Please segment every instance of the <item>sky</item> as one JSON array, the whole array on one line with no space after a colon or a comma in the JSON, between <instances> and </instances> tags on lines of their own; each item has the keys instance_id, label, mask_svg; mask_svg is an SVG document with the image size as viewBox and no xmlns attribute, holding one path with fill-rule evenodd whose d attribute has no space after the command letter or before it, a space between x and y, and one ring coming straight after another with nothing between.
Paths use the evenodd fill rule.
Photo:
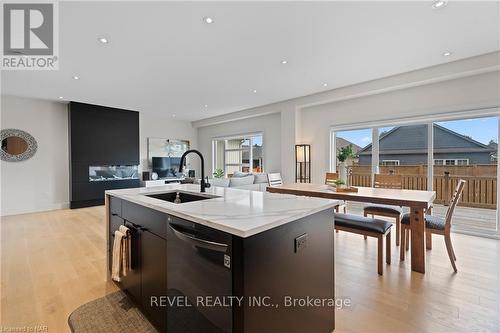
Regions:
<instances>
[{"instance_id":1,"label":"sky","mask_svg":"<svg viewBox=\"0 0 500 333\"><path fill-rule=\"evenodd\" d=\"M262 136L257 136L253 137L253 144L255 145L262 146Z\"/></svg>"},{"instance_id":2,"label":"sky","mask_svg":"<svg viewBox=\"0 0 500 333\"><path fill-rule=\"evenodd\" d=\"M462 120L455 121L439 122L437 124L461 134L472 137L475 140L487 145L492 138L496 142L498 142L498 121L497 117L489 117L487 118L482 118ZM337 132L337 136L341 137L362 147L364 147L372 142L372 134L371 129L363 129L359 130L345 131ZM390 129L393 127L388 127L384 128L380 128L379 131L382 132Z\"/></svg>"}]
</instances>

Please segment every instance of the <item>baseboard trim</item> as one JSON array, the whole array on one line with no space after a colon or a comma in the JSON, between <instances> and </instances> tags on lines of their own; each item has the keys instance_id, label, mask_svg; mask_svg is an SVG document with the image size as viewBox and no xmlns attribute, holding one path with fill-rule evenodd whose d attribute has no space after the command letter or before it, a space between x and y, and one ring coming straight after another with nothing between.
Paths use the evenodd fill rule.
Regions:
<instances>
[{"instance_id":1,"label":"baseboard trim","mask_svg":"<svg viewBox=\"0 0 500 333\"><path fill-rule=\"evenodd\" d=\"M56 210L64 209L68 209L70 205L68 201L64 203L60 203L47 206L38 207L34 208L10 209L4 209L0 210L0 216L4 217L5 216L18 215L34 213L41 212Z\"/></svg>"},{"instance_id":2,"label":"baseboard trim","mask_svg":"<svg viewBox=\"0 0 500 333\"><path fill-rule=\"evenodd\" d=\"M70 206L71 209L74 209L88 207L104 205L104 199L96 199L92 200L85 200L75 201L71 201Z\"/></svg>"}]
</instances>

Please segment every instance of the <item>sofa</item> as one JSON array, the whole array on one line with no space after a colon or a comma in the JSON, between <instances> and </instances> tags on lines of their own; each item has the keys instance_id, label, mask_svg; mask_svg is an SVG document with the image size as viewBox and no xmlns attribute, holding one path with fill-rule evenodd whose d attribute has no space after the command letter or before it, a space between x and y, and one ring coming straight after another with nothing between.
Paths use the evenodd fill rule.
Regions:
<instances>
[{"instance_id":1,"label":"sofa","mask_svg":"<svg viewBox=\"0 0 500 333\"><path fill-rule=\"evenodd\" d=\"M211 178L207 181L213 186L220 187L225 187L265 192L268 185L268 180L267 173L251 173L235 172L231 178Z\"/></svg>"}]
</instances>

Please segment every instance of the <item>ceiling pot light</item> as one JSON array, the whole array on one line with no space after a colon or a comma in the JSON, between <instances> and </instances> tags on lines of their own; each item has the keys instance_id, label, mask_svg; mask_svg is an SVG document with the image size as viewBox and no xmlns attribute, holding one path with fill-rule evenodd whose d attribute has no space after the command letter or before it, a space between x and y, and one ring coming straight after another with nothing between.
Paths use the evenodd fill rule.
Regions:
<instances>
[{"instance_id":1,"label":"ceiling pot light","mask_svg":"<svg viewBox=\"0 0 500 333\"><path fill-rule=\"evenodd\" d=\"M100 37L97 39L100 43L104 44L108 44L109 42L110 41L106 38L104 37Z\"/></svg>"},{"instance_id":2,"label":"ceiling pot light","mask_svg":"<svg viewBox=\"0 0 500 333\"><path fill-rule=\"evenodd\" d=\"M326 87L328 86L328 83L323 83L323 86Z\"/></svg>"},{"instance_id":3,"label":"ceiling pot light","mask_svg":"<svg viewBox=\"0 0 500 333\"><path fill-rule=\"evenodd\" d=\"M433 8L436 9L442 8L447 5L447 1L441 0L436 0L438 1L434 1L432 5Z\"/></svg>"},{"instance_id":4,"label":"ceiling pot light","mask_svg":"<svg viewBox=\"0 0 500 333\"><path fill-rule=\"evenodd\" d=\"M284 65L287 64L287 60L282 60L281 63L282 64Z\"/></svg>"},{"instance_id":5,"label":"ceiling pot light","mask_svg":"<svg viewBox=\"0 0 500 333\"><path fill-rule=\"evenodd\" d=\"M58 99L63 99L63 96L59 96Z\"/></svg>"},{"instance_id":6,"label":"ceiling pot light","mask_svg":"<svg viewBox=\"0 0 500 333\"><path fill-rule=\"evenodd\" d=\"M208 105L206 104L203 106L206 108L208 108Z\"/></svg>"},{"instance_id":7,"label":"ceiling pot light","mask_svg":"<svg viewBox=\"0 0 500 333\"><path fill-rule=\"evenodd\" d=\"M446 52L445 53L444 51L443 56L447 57L451 55L452 53L448 51Z\"/></svg>"},{"instance_id":8,"label":"ceiling pot light","mask_svg":"<svg viewBox=\"0 0 500 333\"><path fill-rule=\"evenodd\" d=\"M253 93L257 93L257 89L256 91L254 88Z\"/></svg>"},{"instance_id":9,"label":"ceiling pot light","mask_svg":"<svg viewBox=\"0 0 500 333\"><path fill-rule=\"evenodd\" d=\"M213 18L209 17L205 17L204 16L203 21L208 24L212 24L214 22Z\"/></svg>"},{"instance_id":10,"label":"ceiling pot light","mask_svg":"<svg viewBox=\"0 0 500 333\"><path fill-rule=\"evenodd\" d=\"M74 80L78 80L81 78L79 76L75 75L73 77Z\"/></svg>"}]
</instances>

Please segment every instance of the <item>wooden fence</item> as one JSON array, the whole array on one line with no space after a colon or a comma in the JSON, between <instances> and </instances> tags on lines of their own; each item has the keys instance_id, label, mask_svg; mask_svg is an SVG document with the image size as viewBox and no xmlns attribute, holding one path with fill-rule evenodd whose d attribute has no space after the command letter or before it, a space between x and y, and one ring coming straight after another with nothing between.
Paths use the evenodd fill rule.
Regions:
<instances>
[{"instance_id":1,"label":"wooden fence","mask_svg":"<svg viewBox=\"0 0 500 333\"><path fill-rule=\"evenodd\" d=\"M447 205L460 178L466 180L464 191L459 203L460 206L494 209L497 208L497 165L472 165L468 166L434 166L433 190L437 193L435 203ZM428 185L427 172L427 166L392 166L390 167L380 167L380 174L386 174L391 173L403 175L403 189L426 190ZM350 166L350 183L354 186L366 186L368 187L372 185L371 168L368 166L355 166Z\"/></svg>"}]
</instances>

